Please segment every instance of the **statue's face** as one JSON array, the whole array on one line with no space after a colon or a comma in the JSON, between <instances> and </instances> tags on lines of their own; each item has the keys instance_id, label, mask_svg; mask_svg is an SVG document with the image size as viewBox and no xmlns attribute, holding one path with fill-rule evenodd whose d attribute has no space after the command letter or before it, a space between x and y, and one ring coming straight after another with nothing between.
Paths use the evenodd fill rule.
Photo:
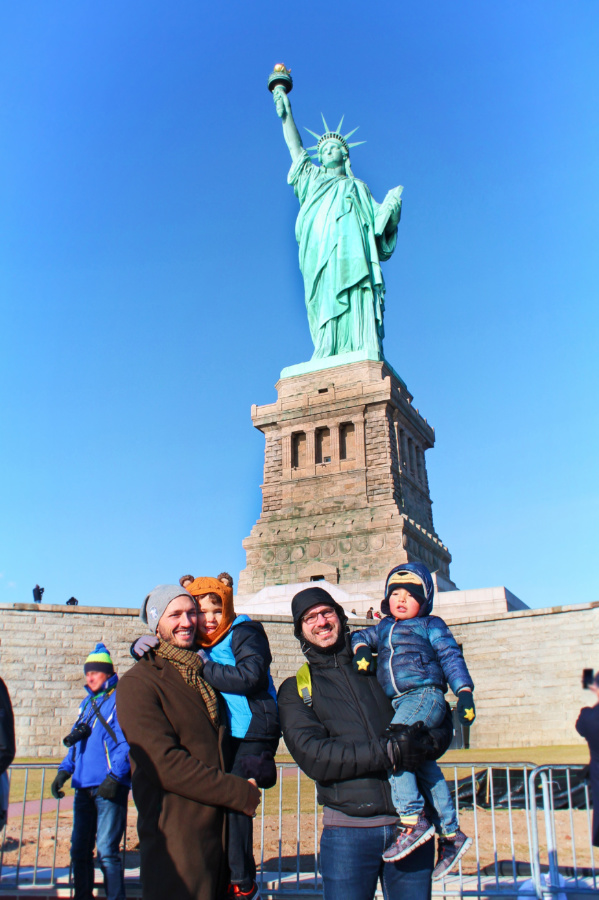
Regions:
<instances>
[{"instance_id":1,"label":"statue's face","mask_svg":"<svg viewBox=\"0 0 599 900\"><path fill-rule=\"evenodd\" d=\"M340 166L346 158L346 153L343 147L338 141L332 139L325 142L320 149L319 154L322 165L327 168L335 168Z\"/></svg>"}]
</instances>

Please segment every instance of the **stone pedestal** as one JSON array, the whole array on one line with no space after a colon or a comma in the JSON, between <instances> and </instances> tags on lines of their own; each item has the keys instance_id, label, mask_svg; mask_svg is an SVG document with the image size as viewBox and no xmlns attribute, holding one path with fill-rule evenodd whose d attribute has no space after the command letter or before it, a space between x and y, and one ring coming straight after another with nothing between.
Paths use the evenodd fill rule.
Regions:
<instances>
[{"instance_id":1,"label":"stone pedestal","mask_svg":"<svg viewBox=\"0 0 599 900\"><path fill-rule=\"evenodd\" d=\"M253 425L264 433L266 439L262 513L243 545L247 555L247 567L240 573L238 595L254 593L267 585L288 584L325 578L332 583L368 582L384 578L392 565L419 559L449 582L451 556L434 531L424 452L434 446L434 430L412 405L412 395L387 363L366 360L280 379L276 386L279 397L274 404L252 408Z\"/></svg>"}]
</instances>

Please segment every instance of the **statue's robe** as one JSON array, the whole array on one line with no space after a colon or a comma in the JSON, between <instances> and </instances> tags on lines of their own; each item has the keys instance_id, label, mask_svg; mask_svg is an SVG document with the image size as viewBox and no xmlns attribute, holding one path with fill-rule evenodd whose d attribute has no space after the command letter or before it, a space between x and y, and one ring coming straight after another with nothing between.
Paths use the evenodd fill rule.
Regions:
<instances>
[{"instance_id":1,"label":"statue's robe","mask_svg":"<svg viewBox=\"0 0 599 900\"><path fill-rule=\"evenodd\" d=\"M310 329L315 348L313 358L320 358L358 350L366 350L373 359L382 359L384 284L380 263L390 258L396 246L397 228L391 233L384 232L389 216L386 206L377 204L365 183L351 176L329 174L326 168L314 166L305 150L291 166L288 178L301 204L296 224L296 236L299 246L299 260L305 287L305 298Z\"/></svg>"}]
</instances>

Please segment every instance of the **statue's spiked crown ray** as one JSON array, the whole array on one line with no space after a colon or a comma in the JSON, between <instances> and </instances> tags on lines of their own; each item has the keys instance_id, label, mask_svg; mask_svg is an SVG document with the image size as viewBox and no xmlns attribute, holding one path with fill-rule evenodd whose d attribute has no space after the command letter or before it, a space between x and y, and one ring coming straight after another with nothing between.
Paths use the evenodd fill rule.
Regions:
<instances>
[{"instance_id":1,"label":"statue's spiked crown ray","mask_svg":"<svg viewBox=\"0 0 599 900\"><path fill-rule=\"evenodd\" d=\"M307 148L308 151L316 151L312 158L318 158L318 153L322 145L327 141L332 139L338 141L346 150L349 155L349 149L360 145L366 143L366 141L352 142L348 142L348 138L350 137L358 130L359 126L355 128L346 135L342 135L341 130L343 124L344 116L340 120L338 127L335 131L331 131L328 126L323 114L321 113L325 130L323 134L319 135L310 129L306 127L306 129L311 135L317 139L317 144Z\"/></svg>"}]
</instances>

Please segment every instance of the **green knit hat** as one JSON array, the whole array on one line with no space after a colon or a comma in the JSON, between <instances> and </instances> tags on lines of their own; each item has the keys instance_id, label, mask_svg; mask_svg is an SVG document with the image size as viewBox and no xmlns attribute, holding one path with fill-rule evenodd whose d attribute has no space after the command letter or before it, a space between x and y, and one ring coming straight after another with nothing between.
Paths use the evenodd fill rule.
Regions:
<instances>
[{"instance_id":1,"label":"green knit hat","mask_svg":"<svg viewBox=\"0 0 599 900\"><path fill-rule=\"evenodd\" d=\"M86 674L93 671L100 672L110 675L114 675L114 666L108 650L102 642L98 642L87 658L84 665L84 673Z\"/></svg>"}]
</instances>

